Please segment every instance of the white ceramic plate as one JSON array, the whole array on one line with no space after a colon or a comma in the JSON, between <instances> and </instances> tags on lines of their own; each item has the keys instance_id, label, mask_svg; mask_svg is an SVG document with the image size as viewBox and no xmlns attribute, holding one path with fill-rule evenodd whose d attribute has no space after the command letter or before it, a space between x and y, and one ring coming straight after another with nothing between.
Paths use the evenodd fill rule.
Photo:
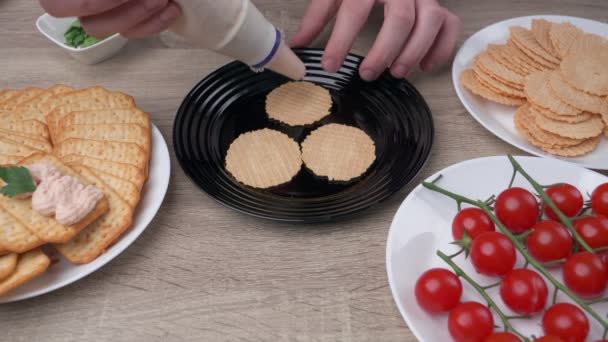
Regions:
<instances>
[{"instance_id":1,"label":"white ceramic plate","mask_svg":"<svg viewBox=\"0 0 608 342\"><path fill-rule=\"evenodd\" d=\"M589 154L583 156L571 158L561 158L550 155L529 143L516 131L513 121L513 117L516 107L505 106L484 99L475 95L463 87L458 79L462 71L472 66L474 57L483 50L491 43L505 43L509 36L509 27L516 25L531 28L531 19L540 18L555 22L569 21L580 28L589 33L594 33L608 38L608 24L574 17L543 15L514 18L491 25L479 31L466 40L455 57L452 70L453 83L459 98L467 110L480 124L503 140L533 155L557 158L582 165L589 168L607 170L608 166L608 139L603 138L596 150Z\"/></svg>"},{"instance_id":2,"label":"white ceramic plate","mask_svg":"<svg viewBox=\"0 0 608 342\"><path fill-rule=\"evenodd\" d=\"M435 255L438 249L448 254L458 251L457 247L451 244L451 222L457 211L456 203L451 199L418 185L409 195L400 207L392 223L388 237L386 255L387 270L390 287L394 298L400 312L409 327L420 341L451 341L447 327L447 315L432 315L425 312L417 305L414 294L414 284L423 272L434 267L451 268ZM493 194L497 194L508 186L512 171L511 164L505 156L469 160L449 167L428 178L427 181L431 181L441 174L442 178L437 184L446 189L474 199L485 199ZM598 185L608 181L608 177L572 164L553 159L546 159L534 157L516 157L525 170L536 180L542 184L550 184L560 182L567 182L579 188L582 192L591 191ZM457 264L482 285L488 285L496 282L496 278L485 277L477 274L468 260L461 255L454 259ZM542 336L542 331L539 325L539 317L532 321L518 320L511 322L519 329L528 335ZM484 303L481 298L470 285L463 280L463 301L473 300ZM590 318L592 333L590 337L599 338L604 330ZM499 306L503 307L497 288L490 290L490 294ZM519 174L514 185L533 189ZM599 313L608 311L608 303L593 306ZM564 295L560 293L557 301L567 301ZM495 314L494 318L496 325L501 325L499 318ZM517 264L520 268L523 263L520 256ZM554 271L558 280L562 278L558 271ZM546 282L551 294L554 287ZM512 313L505 308L505 312Z\"/></svg>"},{"instance_id":3,"label":"white ceramic plate","mask_svg":"<svg viewBox=\"0 0 608 342\"><path fill-rule=\"evenodd\" d=\"M88 275L103 266L116 257L123 251L145 230L156 214L164 199L168 187L170 175L170 157L166 143L161 133L156 126L152 125L151 134L151 143L152 147L148 179L142 190L141 200L135 212L132 225L111 248L92 262L84 265L74 265L56 253L53 258L60 260L51 266L43 275L10 292L4 296L0 296L0 303L7 303L26 299L41 295L55 290L72 283Z\"/></svg>"}]
</instances>

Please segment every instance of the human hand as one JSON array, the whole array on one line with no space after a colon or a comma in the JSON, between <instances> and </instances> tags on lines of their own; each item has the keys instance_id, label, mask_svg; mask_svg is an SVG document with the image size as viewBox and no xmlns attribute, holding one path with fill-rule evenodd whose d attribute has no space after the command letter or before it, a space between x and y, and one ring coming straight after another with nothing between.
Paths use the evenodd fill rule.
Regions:
<instances>
[{"instance_id":1,"label":"human hand","mask_svg":"<svg viewBox=\"0 0 608 342\"><path fill-rule=\"evenodd\" d=\"M399 78L403 78L418 65L425 71L434 70L449 60L457 42L461 27L460 18L439 5L437 0L311 0L311 3L303 19L299 30L290 42L293 47L309 45L322 31L332 18L336 16L335 26L326 47L322 62L324 69L332 73L339 69L352 46L355 39L367 20L375 4L384 5L384 22L375 42L360 67L360 74L363 80L375 80L386 68L390 68L392 76Z\"/></svg>"},{"instance_id":2,"label":"human hand","mask_svg":"<svg viewBox=\"0 0 608 342\"><path fill-rule=\"evenodd\" d=\"M140 38L157 34L167 29L173 21L181 15L181 9L177 4L169 0L47 0L39 0L42 7L51 15L55 17L79 17L83 28L90 35L97 38L103 38L115 33L119 33L128 38Z\"/></svg>"}]
</instances>

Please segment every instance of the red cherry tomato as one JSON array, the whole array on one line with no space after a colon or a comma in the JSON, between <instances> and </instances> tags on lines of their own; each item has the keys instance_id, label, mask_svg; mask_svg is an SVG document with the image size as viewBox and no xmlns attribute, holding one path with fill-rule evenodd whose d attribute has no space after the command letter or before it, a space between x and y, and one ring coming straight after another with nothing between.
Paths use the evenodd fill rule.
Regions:
<instances>
[{"instance_id":1,"label":"red cherry tomato","mask_svg":"<svg viewBox=\"0 0 608 342\"><path fill-rule=\"evenodd\" d=\"M591 205L593 212L599 215L608 216L608 183L604 183L597 187L593 192L591 196Z\"/></svg>"},{"instance_id":2,"label":"red cherry tomato","mask_svg":"<svg viewBox=\"0 0 608 342\"><path fill-rule=\"evenodd\" d=\"M564 340L558 337L552 336L544 336L534 340L534 342L564 342Z\"/></svg>"},{"instance_id":3,"label":"red cherry tomato","mask_svg":"<svg viewBox=\"0 0 608 342\"><path fill-rule=\"evenodd\" d=\"M548 294L548 290L543 278L534 271L527 269L514 269L505 275L500 287L500 295L504 303L514 312L523 315L531 315L540 312L545 306Z\"/></svg>"},{"instance_id":4,"label":"red cherry tomato","mask_svg":"<svg viewBox=\"0 0 608 342\"><path fill-rule=\"evenodd\" d=\"M566 342L560 338L556 336L543 336L533 340L535 341L533 342Z\"/></svg>"},{"instance_id":5,"label":"red cherry tomato","mask_svg":"<svg viewBox=\"0 0 608 342\"><path fill-rule=\"evenodd\" d=\"M607 275L606 266L599 256L589 252L580 252L569 256L563 266L563 276L564 284L573 292L583 298L588 299L594 298L600 296L605 290L607 282Z\"/></svg>"},{"instance_id":6,"label":"red cherry tomato","mask_svg":"<svg viewBox=\"0 0 608 342\"><path fill-rule=\"evenodd\" d=\"M471 242L470 254L471 262L478 273L489 276L501 276L512 270L516 261L516 251L512 242L504 235L498 232L487 232L481 234Z\"/></svg>"},{"instance_id":7,"label":"red cherry tomato","mask_svg":"<svg viewBox=\"0 0 608 342\"><path fill-rule=\"evenodd\" d=\"M495 206L495 213L499 220L513 233L521 233L531 228L537 221L540 211L539 205L534 195L523 188L514 187L503 191L496 199Z\"/></svg>"},{"instance_id":8,"label":"red cherry tomato","mask_svg":"<svg viewBox=\"0 0 608 342\"><path fill-rule=\"evenodd\" d=\"M487 337L482 341L487 342L521 342L521 339L515 335L509 332L495 332Z\"/></svg>"},{"instance_id":9,"label":"red cherry tomato","mask_svg":"<svg viewBox=\"0 0 608 342\"><path fill-rule=\"evenodd\" d=\"M538 223L533 227L533 231L526 239L526 247L530 255L540 262L545 262L562 259L570 255L572 249L573 241L571 236L566 227L560 223L555 221L546 220Z\"/></svg>"},{"instance_id":10,"label":"red cherry tomato","mask_svg":"<svg viewBox=\"0 0 608 342\"><path fill-rule=\"evenodd\" d=\"M415 294L418 304L425 310L432 313L439 313L448 312L458 305L462 294L462 285L460 279L452 272L448 270L440 268L434 268L423 273L417 281L415 288Z\"/></svg>"},{"instance_id":11,"label":"red cherry tomato","mask_svg":"<svg viewBox=\"0 0 608 342\"><path fill-rule=\"evenodd\" d=\"M589 323L587 318L583 312L575 305L567 303L559 303L550 307L543 316L542 321L543 330L545 334L555 336L560 338L566 342L583 342L587 336L589 331Z\"/></svg>"},{"instance_id":12,"label":"red cherry tomato","mask_svg":"<svg viewBox=\"0 0 608 342\"><path fill-rule=\"evenodd\" d=\"M449 313L448 322L448 329L453 339L458 342L481 342L493 332L494 324L493 317L490 311L486 306L476 302L466 302L459 305Z\"/></svg>"},{"instance_id":13,"label":"red cherry tomato","mask_svg":"<svg viewBox=\"0 0 608 342\"><path fill-rule=\"evenodd\" d=\"M608 246L608 218L604 217L593 217L591 218L585 218L577 220L574 223L575 230L588 245L593 248L598 248Z\"/></svg>"},{"instance_id":14,"label":"red cherry tomato","mask_svg":"<svg viewBox=\"0 0 608 342\"><path fill-rule=\"evenodd\" d=\"M545 191L549 197L563 214L568 217L573 217L577 215L582 208L584 203L583 196L577 188L569 184L564 184L559 186L549 188ZM559 220L557 214L547 205L545 205L544 213L550 218L554 220Z\"/></svg>"},{"instance_id":15,"label":"red cherry tomato","mask_svg":"<svg viewBox=\"0 0 608 342\"><path fill-rule=\"evenodd\" d=\"M467 231L468 236L472 239L476 238L481 233L495 230L495 226L488 215L482 210L478 208L465 208L458 212L452 223L452 234L455 240L461 240L463 235L463 228Z\"/></svg>"}]
</instances>

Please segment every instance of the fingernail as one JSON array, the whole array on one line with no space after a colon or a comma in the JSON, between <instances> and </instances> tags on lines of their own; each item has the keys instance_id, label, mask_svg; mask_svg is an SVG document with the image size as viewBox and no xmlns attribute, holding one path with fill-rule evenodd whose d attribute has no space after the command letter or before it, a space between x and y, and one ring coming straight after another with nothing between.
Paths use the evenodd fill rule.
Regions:
<instances>
[{"instance_id":1,"label":"fingernail","mask_svg":"<svg viewBox=\"0 0 608 342\"><path fill-rule=\"evenodd\" d=\"M407 75L408 71L406 67L403 65L396 65L392 70L392 75L396 78L403 78Z\"/></svg>"},{"instance_id":2,"label":"fingernail","mask_svg":"<svg viewBox=\"0 0 608 342\"><path fill-rule=\"evenodd\" d=\"M177 18L180 14L180 10L176 7L174 6L170 6L162 12L160 18L163 22L171 22Z\"/></svg>"},{"instance_id":3,"label":"fingernail","mask_svg":"<svg viewBox=\"0 0 608 342\"><path fill-rule=\"evenodd\" d=\"M324 59L322 63L324 69L329 72L335 72L337 71L339 67L337 64L336 60L332 58L326 58L328 59Z\"/></svg>"},{"instance_id":4,"label":"fingernail","mask_svg":"<svg viewBox=\"0 0 608 342\"><path fill-rule=\"evenodd\" d=\"M360 71L361 78L364 80L369 81L375 80L374 79L376 78L376 74L373 70L369 69L364 69Z\"/></svg>"}]
</instances>

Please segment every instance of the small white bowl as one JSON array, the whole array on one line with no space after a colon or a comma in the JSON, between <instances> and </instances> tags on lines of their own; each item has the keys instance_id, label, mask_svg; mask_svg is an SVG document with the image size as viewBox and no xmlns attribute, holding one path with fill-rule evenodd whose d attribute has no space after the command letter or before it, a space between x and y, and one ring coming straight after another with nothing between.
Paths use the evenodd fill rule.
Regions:
<instances>
[{"instance_id":1,"label":"small white bowl","mask_svg":"<svg viewBox=\"0 0 608 342\"><path fill-rule=\"evenodd\" d=\"M53 17L48 14L44 14L37 19L36 25L39 31L50 40L68 52L71 56L85 64L92 65L103 61L115 55L125 46L128 41L127 39L118 34L113 35L96 44L83 48L74 48L66 45L64 35L68 28L77 18L57 18Z\"/></svg>"}]
</instances>

